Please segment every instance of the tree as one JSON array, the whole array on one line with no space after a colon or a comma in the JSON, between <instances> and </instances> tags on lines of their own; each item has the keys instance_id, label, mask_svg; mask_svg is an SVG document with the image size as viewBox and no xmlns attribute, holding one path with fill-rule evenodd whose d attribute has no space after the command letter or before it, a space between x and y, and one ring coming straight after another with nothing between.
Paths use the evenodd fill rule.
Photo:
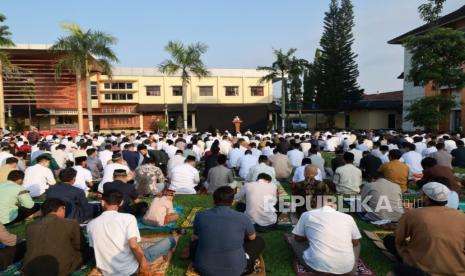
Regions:
<instances>
[{"instance_id":1,"label":"tree","mask_svg":"<svg viewBox=\"0 0 465 276\"><path fill-rule=\"evenodd\" d=\"M358 66L355 60L357 56L352 49L354 39L352 30L354 26L354 20L353 7L350 0L342 0L340 6L338 0L331 0L328 12L325 13L324 22L324 31L320 43L320 48L321 55L318 59L318 62L314 62L314 72L318 72L319 76L314 79L319 82L313 86L317 88L316 93L316 102L320 108L336 110L346 104L350 104L359 101L364 92L360 88L357 81L359 75ZM333 122L334 114L329 114L328 121Z\"/></svg>"},{"instance_id":2,"label":"tree","mask_svg":"<svg viewBox=\"0 0 465 276\"><path fill-rule=\"evenodd\" d=\"M0 49L0 128L5 129L5 106L4 99L3 78L3 69L8 69L11 65L8 54ZM11 33L8 26L2 23L7 19L3 14L0 14L0 47L11 47L15 45L11 38Z\"/></svg>"},{"instance_id":3,"label":"tree","mask_svg":"<svg viewBox=\"0 0 465 276\"><path fill-rule=\"evenodd\" d=\"M168 59L159 65L160 71L169 75L173 75L179 73L182 81L182 97L183 113L184 129L187 135L188 128L187 99L187 87L191 79L191 73L200 78L209 76L210 74L203 62L201 57L208 49L207 45L200 43L191 44L186 46L182 42L176 41L169 41L165 48L166 51L171 55L171 59Z\"/></svg>"},{"instance_id":4,"label":"tree","mask_svg":"<svg viewBox=\"0 0 465 276\"><path fill-rule=\"evenodd\" d=\"M320 90L319 86L321 83L321 74L319 69L321 65L319 65L321 54L320 50L316 49L315 55L313 63L308 63L304 71L303 84L303 103L306 104L313 105L315 101L317 91Z\"/></svg>"},{"instance_id":5,"label":"tree","mask_svg":"<svg viewBox=\"0 0 465 276\"><path fill-rule=\"evenodd\" d=\"M442 96L423 97L412 102L412 103L407 109L407 115L405 119L412 122L414 126L421 127L425 127L423 128L436 131L438 130L438 126L448 115L453 107L455 107L455 102L454 97L441 95Z\"/></svg>"},{"instance_id":6,"label":"tree","mask_svg":"<svg viewBox=\"0 0 465 276\"><path fill-rule=\"evenodd\" d=\"M278 79L282 80L281 81L281 109L282 129L282 133L285 133L286 107L285 109L287 94L287 88L286 84L287 82L287 78L292 68L292 60L295 53L298 49L292 48L285 52L281 49L278 50L274 49L273 52L275 56L275 60L271 66L261 66L257 67L257 71L258 70L266 71L268 74L264 76L260 79L260 82L271 81Z\"/></svg>"},{"instance_id":7,"label":"tree","mask_svg":"<svg viewBox=\"0 0 465 276\"><path fill-rule=\"evenodd\" d=\"M303 81L302 83L303 75L305 70L309 65L308 61L304 59L299 59L294 56L291 60L291 66L289 72L290 103L293 103L299 110L299 116L301 116L301 113L303 101L303 93L302 89Z\"/></svg>"},{"instance_id":8,"label":"tree","mask_svg":"<svg viewBox=\"0 0 465 276\"><path fill-rule=\"evenodd\" d=\"M428 2L419 6L418 10L421 19L428 23L432 23L436 22L439 18L443 8L443 6L446 0L428 0Z\"/></svg>"},{"instance_id":9,"label":"tree","mask_svg":"<svg viewBox=\"0 0 465 276\"><path fill-rule=\"evenodd\" d=\"M89 125L89 131L94 132L90 83L90 74L93 68L99 67L103 73L112 76L112 68L111 63L119 61L111 46L116 44L117 39L109 34L100 31L90 30L82 30L78 25L71 23L67 23L62 26L68 36L60 37L56 43L52 46L50 50L60 55L55 67L57 77L60 77L64 70L68 70L76 74L77 96L78 122L79 126L79 132L83 134L83 113L81 93L81 81L84 76L85 79L86 101Z\"/></svg>"}]
</instances>

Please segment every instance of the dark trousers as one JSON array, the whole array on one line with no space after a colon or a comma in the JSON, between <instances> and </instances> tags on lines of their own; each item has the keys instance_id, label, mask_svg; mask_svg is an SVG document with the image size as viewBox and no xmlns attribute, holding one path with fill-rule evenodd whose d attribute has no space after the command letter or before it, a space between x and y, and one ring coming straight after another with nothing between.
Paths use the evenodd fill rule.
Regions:
<instances>
[{"instance_id":1,"label":"dark trousers","mask_svg":"<svg viewBox=\"0 0 465 276\"><path fill-rule=\"evenodd\" d=\"M391 235L389 235L383 238L383 243L387 250L396 257L400 262L401 258L400 255L398 253L395 243L395 236Z\"/></svg>"},{"instance_id":2,"label":"dark trousers","mask_svg":"<svg viewBox=\"0 0 465 276\"><path fill-rule=\"evenodd\" d=\"M0 271L5 269L10 265L22 259L23 259L26 249L26 243L27 242L23 241L13 246L6 246L5 248L1 248L0 251Z\"/></svg>"},{"instance_id":3,"label":"dark trousers","mask_svg":"<svg viewBox=\"0 0 465 276\"><path fill-rule=\"evenodd\" d=\"M20 222L24 220L35 213L40 210L40 205L37 203L35 203L33 207L29 209L21 206L18 207L18 214L16 218L12 221L6 224L3 224L6 226L14 224Z\"/></svg>"},{"instance_id":4,"label":"dark trousers","mask_svg":"<svg viewBox=\"0 0 465 276\"><path fill-rule=\"evenodd\" d=\"M144 216L148 209L148 204L145 202L140 202L135 204L123 206L119 210L125 213L129 213L132 214L137 217L141 217Z\"/></svg>"},{"instance_id":5,"label":"dark trousers","mask_svg":"<svg viewBox=\"0 0 465 276\"><path fill-rule=\"evenodd\" d=\"M249 259L247 259L247 263L246 270L243 274L250 274L253 272L254 268L255 260L257 260L263 251L265 247L265 243L263 239L262 238L257 236L255 240L246 240L244 243L243 247L245 252L249 257ZM198 244L198 240L195 240L190 243L190 255L193 261L195 262L195 255Z\"/></svg>"}]
</instances>

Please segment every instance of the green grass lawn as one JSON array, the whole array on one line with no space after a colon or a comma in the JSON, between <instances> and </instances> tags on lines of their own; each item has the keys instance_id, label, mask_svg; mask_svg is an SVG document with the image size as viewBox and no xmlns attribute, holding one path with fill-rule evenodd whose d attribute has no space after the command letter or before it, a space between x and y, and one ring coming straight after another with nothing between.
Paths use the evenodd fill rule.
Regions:
<instances>
[{"instance_id":1,"label":"green grass lawn","mask_svg":"<svg viewBox=\"0 0 465 276\"><path fill-rule=\"evenodd\" d=\"M290 232L291 228L287 229L277 230L269 233L259 234L265 241L266 246L264 256L268 276L269 275L295 275L292 266L293 257L289 248L283 237L284 232ZM362 241L361 256L374 271L379 275L385 275L389 270L391 266L391 262L375 247L373 243L366 238L361 230L375 230L375 226L360 221L356 221L363 236ZM175 197L175 204L185 207L183 213L178 222L178 226L182 223L193 207L199 207L210 208L213 204L211 196L197 195L180 195ZM172 263L168 271L168 275L184 275L190 262L178 258L183 248L187 246L190 239L191 230L189 229L187 235L181 237ZM25 224L20 224L8 229L21 237L25 237ZM157 233L157 231L152 231L142 230L140 234L150 234ZM288 190L288 184L283 184L284 188Z\"/></svg>"}]
</instances>

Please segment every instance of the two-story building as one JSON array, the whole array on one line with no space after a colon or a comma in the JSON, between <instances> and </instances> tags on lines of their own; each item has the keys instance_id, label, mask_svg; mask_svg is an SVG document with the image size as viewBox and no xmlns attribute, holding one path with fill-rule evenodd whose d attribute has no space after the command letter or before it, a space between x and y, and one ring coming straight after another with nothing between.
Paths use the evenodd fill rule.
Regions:
<instances>
[{"instance_id":1,"label":"two-story building","mask_svg":"<svg viewBox=\"0 0 465 276\"><path fill-rule=\"evenodd\" d=\"M0 86L0 93L3 97L7 122L20 121L37 127L43 130L66 130L77 129L77 88L75 76L70 72L64 72L58 79L54 66L59 56L48 51L50 45L26 44L19 44L13 48L1 49L7 52L11 61L16 67L14 71L3 72L3 82ZM169 127L173 129L182 127L182 82L179 76L168 76L153 68L114 68L112 77L101 74L98 69L91 73L91 95L95 129L105 131L138 130L152 130L159 120L167 120ZM187 89L189 128L201 131L217 129L222 130L233 130L232 119L238 115L243 121L242 129L265 130L269 121L277 122L278 107L273 104L272 82L259 82L266 72L250 69L210 69L210 76L205 78L192 77ZM84 107L84 129L88 130L84 79L81 84Z\"/></svg>"},{"instance_id":2,"label":"two-story building","mask_svg":"<svg viewBox=\"0 0 465 276\"><path fill-rule=\"evenodd\" d=\"M413 131L415 128L411 122L405 120L405 117L408 113L408 109L412 102L417 99L426 96L431 96L435 94L430 85L424 86L408 81L406 77L411 68L411 60L412 54L405 49L404 52L404 72L399 76L404 79L403 92L403 112L402 129L408 131ZM441 130L456 131L460 129L460 128L465 129L465 112L461 112L465 104L465 89L454 89L451 91L448 89L444 89L441 93L449 95L451 94L455 96L456 106L446 120L441 126ZM465 5L459 9L440 18L436 23L439 26L452 28L458 30L465 31ZM432 26L428 23L388 41L389 44L401 45L408 36L421 34L429 30Z\"/></svg>"}]
</instances>

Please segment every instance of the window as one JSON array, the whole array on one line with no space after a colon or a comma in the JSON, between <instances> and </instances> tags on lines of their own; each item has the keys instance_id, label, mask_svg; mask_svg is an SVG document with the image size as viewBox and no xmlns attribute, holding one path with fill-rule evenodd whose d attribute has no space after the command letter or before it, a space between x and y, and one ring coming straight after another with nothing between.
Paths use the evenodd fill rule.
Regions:
<instances>
[{"instance_id":1,"label":"window","mask_svg":"<svg viewBox=\"0 0 465 276\"><path fill-rule=\"evenodd\" d=\"M112 100L118 100L119 99L118 94L111 94L112 96Z\"/></svg>"},{"instance_id":2,"label":"window","mask_svg":"<svg viewBox=\"0 0 465 276\"><path fill-rule=\"evenodd\" d=\"M127 94L127 100L133 100L133 94Z\"/></svg>"},{"instance_id":3,"label":"window","mask_svg":"<svg viewBox=\"0 0 465 276\"><path fill-rule=\"evenodd\" d=\"M199 86L199 95L202 96L213 96L213 87L211 86Z\"/></svg>"},{"instance_id":4,"label":"window","mask_svg":"<svg viewBox=\"0 0 465 276\"><path fill-rule=\"evenodd\" d=\"M111 100L111 94L105 94L105 100Z\"/></svg>"},{"instance_id":5,"label":"window","mask_svg":"<svg viewBox=\"0 0 465 276\"><path fill-rule=\"evenodd\" d=\"M225 89L225 96L238 96L239 94L239 87L237 86L226 86Z\"/></svg>"},{"instance_id":6,"label":"window","mask_svg":"<svg viewBox=\"0 0 465 276\"><path fill-rule=\"evenodd\" d=\"M133 88L133 83L131 82L105 82L104 85L104 89L109 90L132 90Z\"/></svg>"},{"instance_id":7,"label":"window","mask_svg":"<svg viewBox=\"0 0 465 276\"><path fill-rule=\"evenodd\" d=\"M108 93L104 95L104 99L108 101L120 101L133 100L133 94L131 93Z\"/></svg>"},{"instance_id":8,"label":"window","mask_svg":"<svg viewBox=\"0 0 465 276\"><path fill-rule=\"evenodd\" d=\"M160 86L146 86L146 96L161 96Z\"/></svg>"},{"instance_id":9,"label":"window","mask_svg":"<svg viewBox=\"0 0 465 276\"><path fill-rule=\"evenodd\" d=\"M98 100L98 83L96 82L91 82L91 99L94 100Z\"/></svg>"},{"instance_id":10,"label":"window","mask_svg":"<svg viewBox=\"0 0 465 276\"><path fill-rule=\"evenodd\" d=\"M119 94L119 100L126 100L127 96L127 95L123 93L124 94Z\"/></svg>"},{"instance_id":11,"label":"window","mask_svg":"<svg viewBox=\"0 0 465 276\"><path fill-rule=\"evenodd\" d=\"M172 89L173 96L182 96L182 86L173 86Z\"/></svg>"},{"instance_id":12,"label":"window","mask_svg":"<svg viewBox=\"0 0 465 276\"><path fill-rule=\"evenodd\" d=\"M251 96L264 96L264 91L263 86L253 86L255 87L251 87Z\"/></svg>"}]
</instances>

